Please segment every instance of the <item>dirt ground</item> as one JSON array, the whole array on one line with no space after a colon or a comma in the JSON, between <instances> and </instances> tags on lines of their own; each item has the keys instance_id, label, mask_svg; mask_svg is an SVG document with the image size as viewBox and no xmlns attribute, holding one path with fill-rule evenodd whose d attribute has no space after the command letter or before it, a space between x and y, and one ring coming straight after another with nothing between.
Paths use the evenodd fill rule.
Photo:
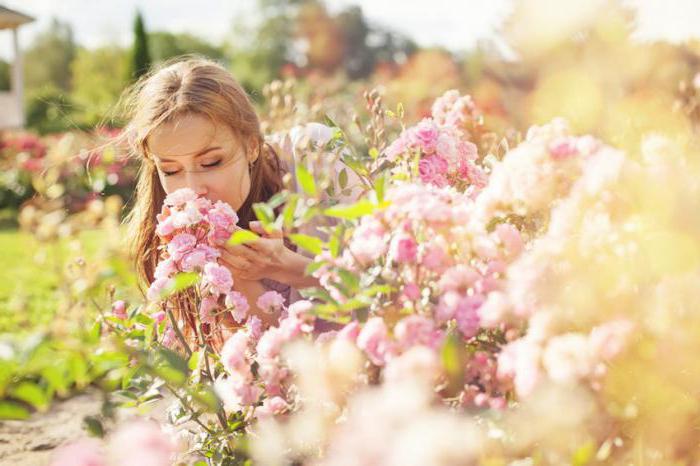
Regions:
<instances>
[{"instance_id":1,"label":"dirt ground","mask_svg":"<svg viewBox=\"0 0 700 466\"><path fill-rule=\"evenodd\" d=\"M43 466L48 464L53 450L64 443L87 435L82 427L83 416L95 415L100 412L101 401L97 392L87 392L64 401L55 403L47 413L34 413L29 419L21 421L0 421L0 465L5 466Z\"/></svg>"}]
</instances>

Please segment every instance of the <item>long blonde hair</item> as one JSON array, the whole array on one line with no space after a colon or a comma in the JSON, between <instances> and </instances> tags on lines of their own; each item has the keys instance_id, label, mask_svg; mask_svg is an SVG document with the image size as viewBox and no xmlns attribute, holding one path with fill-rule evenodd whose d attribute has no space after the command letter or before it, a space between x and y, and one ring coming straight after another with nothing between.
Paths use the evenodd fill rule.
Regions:
<instances>
[{"instance_id":1,"label":"long blonde hair","mask_svg":"<svg viewBox=\"0 0 700 466\"><path fill-rule=\"evenodd\" d=\"M143 77L124 93L121 103L122 114L129 120L123 134L128 140L129 152L141 160L133 207L126 219L128 226L128 240L135 261L136 271L142 285L151 283L158 258L158 239L155 232L156 216L160 211L165 197L154 163L148 156L148 138L157 127L186 114L197 114L205 116L213 122L226 125L245 141L254 141L259 155L251 167L251 186L249 194L238 212L240 220L239 224L245 228L253 218L253 203L266 201L283 188L282 176L283 171L280 159L272 147L264 141L258 116L244 89L224 66L205 58L188 56L167 62Z\"/></svg>"}]
</instances>

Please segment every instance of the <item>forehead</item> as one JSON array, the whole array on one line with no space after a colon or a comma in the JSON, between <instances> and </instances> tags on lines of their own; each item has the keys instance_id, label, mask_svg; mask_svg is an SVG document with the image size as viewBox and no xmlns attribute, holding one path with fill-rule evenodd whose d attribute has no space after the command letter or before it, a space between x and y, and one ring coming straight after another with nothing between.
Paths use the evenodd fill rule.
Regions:
<instances>
[{"instance_id":1,"label":"forehead","mask_svg":"<svg viewBox=\"0 0 700 466\"><path fill-rule=\"evenodd\" d=\"M157 158L192 157L210 147L219 146L225 148L238 144L238 138L230 128L215 122L206 117L195 114L186 114L158 126L147 139L148 151Z\"/></svg>"}]
</instances>

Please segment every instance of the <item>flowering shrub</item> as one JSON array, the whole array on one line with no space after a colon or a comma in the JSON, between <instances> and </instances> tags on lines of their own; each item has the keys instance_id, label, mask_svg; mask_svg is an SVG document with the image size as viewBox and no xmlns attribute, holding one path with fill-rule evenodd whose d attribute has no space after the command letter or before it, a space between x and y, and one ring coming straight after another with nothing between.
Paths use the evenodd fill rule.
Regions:
<instances>
[{"instance_id":1,"label":"flowering shrub","mask_svg":"<svg viewBox=\"0 0 700 466\"><path fill-rule=\"evenodd\" d=\"M0 180L0 207L16 209L36 193L51 200L60 199L71 214L83 210L89 202L103 195L119 195L125 201L132 191L136 176L136 165L126 157L122 150L110 141L116 140L120 130L98 129L91 133L73 132L39 137L30 133L4 134L0 144L0 166L2 173Z\"/></svg>"},{"instance_id":2,"label":"flowering shrub","mask_svg":"<svg viewBox=\"0 0 700 466\"><path fill-rule=\"evenodd\" d=\"M233 289L233 278L229 270L217 262L221 252L216 248L230 239L238 221L237 213L227 204L221 201L214 203L205 198L199 197L191 189L183 188L172 193L166 197L158 221L156 232L161 241L160 250L160 259L154 271L154 280L147 291L147 298L155 303L165 296L161 312L176 313L184 326L182 331L205 332L200 336L209 341L213 336L213 327L222 321L222 313L230 313L236 323L241 323L246 319L249 305L245 297ZM201 280L196 289L196 294L188 296L190 308L183 307L181 296L169 300L168 290L176 286L176 277L183 273L195 274ZM164 336L167 343L174 344L172 321L166 328ZM198 316L191 315L190 309L196 309ZM171 314L173 322L176 317ZM196 322L203 324L202 328Z\"/></svg>"},{"instance_id":3,"label":"flowering shrub","mask_svg":"<svg viewBox=\"0 0 700 466\"><path fill-rule=\"evenodd\" d=\"M300 291L305 299L289 304L275 291L257 297L256 308L280 318L268 326L248 310L252 304L232 290L236 279L218 261L221 243L256 239L238 230L235 211L184 190L170 194L157 221L161 255L146 304L136 307L117 300L102 321L106 342L130 358L131 368L120 367L121 385L113 395L129 406L145 405L166 397L174 404L167 410L177 438L185 438L178 459L216 464L452 464L589 463L594 461L623 464L670 458L677 462L696 458L688 446L697 444L696 421L700 412L687 395L699 386L693 358L698 349L697 295L700 246L698 165L672 143L658 136L645 140L639 158L615 149L590 136L574 136L562 119L529 130L524 141L501 156L479 153L470 140L480 114L469 98L450 91L433 104L432 116L404 130L380 152L359 158L337 130L327 144L370 186L368 195L349 204L333 204L322 198L312 171L302 167L296 173L300 193L283 192L255 210L262 224L280 227L295 244L316 256L306 272L318 278L320 286ZM153 465L175 451L156 440ZM320 237L300 233L311 220ZM85 451L111 450L91 442ZM123 437L114 433L107 445Z\"/></svg>"},{"instance_id":4,"label":"flowering shrub","mask_svg":"<svg viewBox=\"0 0 700 466\"><path fill-rule=\"evenodd\" d=\"M385 150L377 161L392 164L394 173L412 173L412 165L417 158L419 178L424 183L432 184L439 187L454 186L462 190L471 187L470 192L482 187L485 181L485 173L475 162L477 158L477 146L467 139L467 133L462 129L468 114L464 111L470 108L470 101L462 99L454 99L454 93L448 93L436 102L433 108L433 117L424 119L416 125L406 129Z\"/></svg>"}]
</instances>

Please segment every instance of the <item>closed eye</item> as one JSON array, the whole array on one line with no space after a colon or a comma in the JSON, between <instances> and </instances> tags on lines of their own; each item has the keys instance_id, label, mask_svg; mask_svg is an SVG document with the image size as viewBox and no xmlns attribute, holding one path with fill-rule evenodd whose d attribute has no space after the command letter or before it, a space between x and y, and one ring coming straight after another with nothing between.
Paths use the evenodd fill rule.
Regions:
<instances>
[{"instance_id":1,"label":"closed eye","mask_svg":"<svg viewBox=\"0 0 700 466\"><path fill-rule=\"evenodd\" d=\"M207 168L216 166L220 164L221 163L221 159L220 159L213 162L205 164L202 164L202 166Z\"/></svg>"}]
</instances>

